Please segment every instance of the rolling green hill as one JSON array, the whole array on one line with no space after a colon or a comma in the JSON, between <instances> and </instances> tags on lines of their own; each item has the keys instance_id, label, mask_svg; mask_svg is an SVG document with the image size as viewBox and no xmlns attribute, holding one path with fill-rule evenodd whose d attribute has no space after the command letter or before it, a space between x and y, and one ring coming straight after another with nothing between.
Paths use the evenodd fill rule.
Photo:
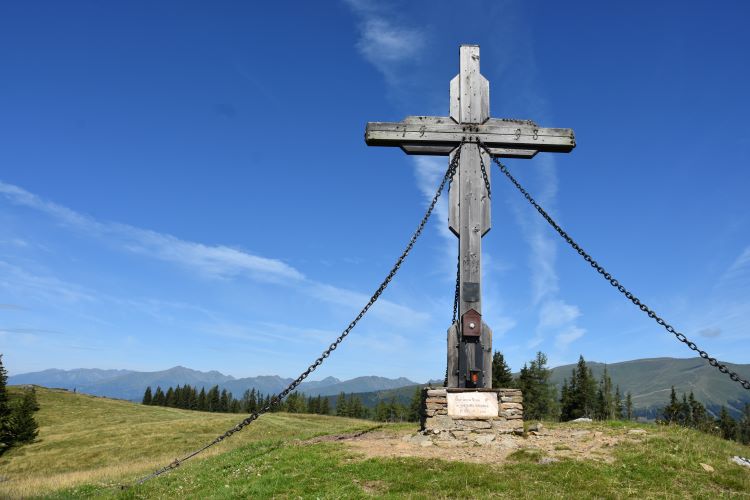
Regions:
<instances>
[{"instance_id":1,"label":"rolling green hill","mask_svg":"<svg viewBox=\"0 0 750 500\"><path fill-rule=\"evenodd\" d=\"M397 458L367 458L340 439L342 434L377 429L371 422L324 416L277 414L265 415L250 427L178 469L144 484L123 490L119 488L207 441L237 421L237 415L221 415L149 406L39 388L40 410L37 415L41 426L38 442L10 451L0 458L0 497L89 498L362 498L372 496L423 498L597 498L608 497L669 498L733 496L750 496L750 471L728 461L732 455L750 455L750 448L686 429L629 423L548 424L549 428L573 436L584 432L591 439L620 437L606 457L596 455L540 461L546 455L534 446L534 439L521 439L521 448L499 463L474 463L464 460L404 456ZM381 426L377 431L401 443L400 435L415 431L413 424ZM466 448L467 457L478 457L483 447ZM648 438L630 438L636 428Z\"/></svg>"},{"instance_id":2,"label":"rolling green hill","mask_svg":"<svg viewBox=\"0 0 750 500\"><path fill-rule=\"evenodd\" d=\"M37 388L40 409L35 416L41 428L37 441L0 455L0 498L23 496L66 488L84 482L116 481L124 477L132 479L171 462L175 457L199 447L236 424L244 416L235 414L218 414L143 405L66 391ZM373 423L350 419L310 415L269 414L241 433L206 452L210 456L256 442L270 443L291 437L303 439L322 434L345 432L371 427Z\"/></svg>"}]
</instances>

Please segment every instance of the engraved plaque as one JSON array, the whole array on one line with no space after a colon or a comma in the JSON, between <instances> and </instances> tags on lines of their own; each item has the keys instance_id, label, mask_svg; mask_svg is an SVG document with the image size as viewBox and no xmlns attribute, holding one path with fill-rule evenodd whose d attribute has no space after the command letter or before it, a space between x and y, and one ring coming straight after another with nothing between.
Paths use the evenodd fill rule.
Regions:
<instances>
[{"instance_id":1,"label":"engraved plaque","mask_svg":"<svg viewBox=\"0 0 750 500\"><path fill-rule=\"evenodd\" d=\"M447 392L448 416L453 417L469 418L474 417L484 418L497 417L499 413L497 394L493 392L467 392L455 393Z\"/></svg>"}]
</instances>

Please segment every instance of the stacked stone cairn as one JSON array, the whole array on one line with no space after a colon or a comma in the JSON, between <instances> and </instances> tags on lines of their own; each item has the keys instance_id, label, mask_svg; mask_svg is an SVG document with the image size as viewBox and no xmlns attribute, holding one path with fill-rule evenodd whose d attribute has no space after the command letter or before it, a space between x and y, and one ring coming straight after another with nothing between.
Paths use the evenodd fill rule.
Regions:
<instances>
[{"instance_id":1,"label":"stacked stone cairn","mask_svg":"<svg viewBox=\"0 0 750 500\"><path fill-rule=\"evenodd\" d=\"M421 427L420 435L430 436L438 440L456 440L472 442L482 444L490 444L500 435L514 434L518 435L523 434L523 400L521 391L517 389L467 389L461 388L430 387L423 389L422 398ZM498 400L498 414L491 416L458 416L449 414L448 401L448 393L493 393Z\"/></svg>"}]
</instances>

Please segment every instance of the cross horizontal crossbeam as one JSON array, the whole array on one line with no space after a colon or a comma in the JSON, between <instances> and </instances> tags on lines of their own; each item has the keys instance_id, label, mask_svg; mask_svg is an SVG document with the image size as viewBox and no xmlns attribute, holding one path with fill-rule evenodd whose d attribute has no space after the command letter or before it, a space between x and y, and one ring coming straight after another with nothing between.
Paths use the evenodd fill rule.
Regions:
<instances>
[{"instance_id":1,"label":"cross horizontal crossbeam","mask_svg":"<svg viewBox=\"0 0 750 500\"><path fill-rule=\"evenodd\" d=\"M447 155L463 141L481 141L493 155L507 157L530 158L538 152L570 152L575 146L575 138L573 130L568 128L543 128L530 121L499 119L489 119L480 124L457 123L449 117L411 116L400 122L368 122L365 134L366 144L372 146L399 146L408 154Z\"/></svg>"}]
</instances>

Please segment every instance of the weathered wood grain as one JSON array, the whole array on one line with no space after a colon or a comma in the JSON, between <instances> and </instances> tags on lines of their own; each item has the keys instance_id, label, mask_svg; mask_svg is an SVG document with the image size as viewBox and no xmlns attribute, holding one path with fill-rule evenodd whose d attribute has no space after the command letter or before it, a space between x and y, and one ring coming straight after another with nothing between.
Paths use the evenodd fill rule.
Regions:
<instances>
[{"instance_id":1,"label":"weathered wood grain","mask_svg":"<svg viewBox=\"0 0 750 500\"><path fill-rule=\"evenodd\" d=\"M447 331L447 387L458 387L459 352L459 342L458 323L454 323Z\"/></svg>"},{"instance_id":2,"label":"weathered wood grain","mask_svg":"<svg viewBox=\"0 0 750 500\"><path fill-rule=\"evenodd\" d=\"M537 127L524 124L509 124L505 122L496 123L490 120L484 124L475 124L469 125L452 123L447 121L418 123L408 122L369 122L366 127L365 139L368 146L392 146L400 147L405 145L414 146L418 145L437 146L446 154L463 141L480 141L490 148L503 148L553 152L570 152L575 146L575 137L572 129L550 128Z\"/></svg>"}]
</instances>

